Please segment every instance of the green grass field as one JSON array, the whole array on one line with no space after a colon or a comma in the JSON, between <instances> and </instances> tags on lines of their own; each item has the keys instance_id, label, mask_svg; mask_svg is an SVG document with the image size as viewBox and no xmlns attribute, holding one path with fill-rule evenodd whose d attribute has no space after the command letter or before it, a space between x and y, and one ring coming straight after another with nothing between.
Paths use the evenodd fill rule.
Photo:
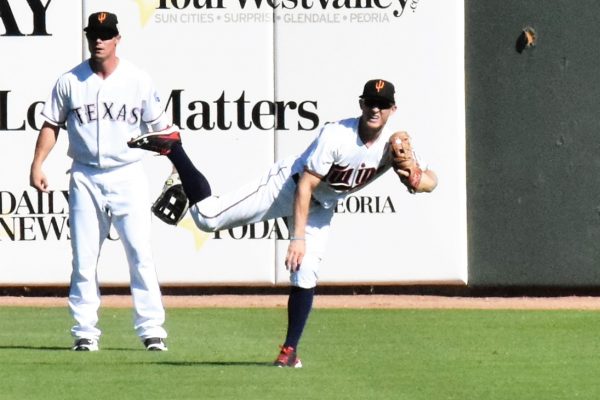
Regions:
<instances>
[{"instance_id":1,"label":"green grass field","mask_svg":"<svg viewBox=\"0 0 600 400\"><path fill-rule=\"evenodd\" d=\"M598 399L600 395L600 313L589 311L429 310L314 309L300 349L304 369L280 369L270 366L284 334L285 309L169 309L167 317L169 351L165 353L146 352L133 333L130 309L108 308L102 309L100 327L104 332L99 353L80 353L67 350L71 344L69 333L71 321L66 308L0 307L0 399L286 399L493 399Z\"/></svg>"}]
</instances>

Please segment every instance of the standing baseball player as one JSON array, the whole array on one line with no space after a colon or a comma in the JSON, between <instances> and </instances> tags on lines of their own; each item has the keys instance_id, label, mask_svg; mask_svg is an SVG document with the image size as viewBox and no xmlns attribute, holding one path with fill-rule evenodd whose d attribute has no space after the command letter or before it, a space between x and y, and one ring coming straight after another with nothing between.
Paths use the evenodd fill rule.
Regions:
<instances>
[{"instance_id":1,"label":"standing baseball player","mask_svg":"<svg viewBox=\"0 0 600 400\"><path fill-rule=\"evenodd\" d=\"M195 168L182 147L179 132L174 127L163 132L145 134L130 141L129 145L166 155L174 165L181 182L171 177L153 207L154 213L166 222L175 224L180 220L188 205L195 223L201 230L211 232L280 217L288 217L290 240L285 263L290 272L291 288L288 301L288 318L287 335L274 366L300 368L302 364L297 354L298 345L311 309L321 260L324 254L335 206L340 199L364 187L392 167L410 193L431 192L437 185L437 176L432 170L422 167L411 147L410 138L405 132L391 133L386 127L387 120L396 110L393 84L380 78L366 82L359 100L361 116L323 125L317 137L302 154L279 161L261 178L231 193L220 196L211 196L211 189L205 177Z\"/></svg>"},{"instance_id":2,"label":"standing baseball player","mask_svg":"<svg viewBox=\"0 0 600 400\"><path fill-rule=\"evenodd\" d=\"M102 245L112 224L118 233L124 246L129 266L131 290L134 307L134 329L148 350L166 351L164 325L165 315L151 249L150 237L151 225L147 179L141 162L144 152L126 146L127 138L152 130L162 130L168 125L159 97L152 81L146 73L115 54L121 37L117 25L117 16L106 11L90 14L85 32L91 57L59 77L42 111L45 120L38 137L30 173L30 185L41 191L48 191L48 180L42 169L42 164L56 143L60 128L67 128L69 143L68 154L73 160L70 171L69 196L70 232L73 259L69 298L69 307L75 322L71 332L75 340L73 351L97 351L101 332L97 327L100 296L97 274L97 264Z\"/></svg>"}]
</instances>

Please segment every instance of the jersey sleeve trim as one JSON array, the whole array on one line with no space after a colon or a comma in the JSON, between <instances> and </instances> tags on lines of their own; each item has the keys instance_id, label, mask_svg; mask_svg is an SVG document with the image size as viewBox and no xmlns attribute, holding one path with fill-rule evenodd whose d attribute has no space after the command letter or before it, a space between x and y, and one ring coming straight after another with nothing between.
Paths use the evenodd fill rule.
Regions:
<instances>
[{"instance_id":1,"label":"jersey sleeve trim","mask_svg":"<svg viewBox=\"0 0 600 400\"><path fill-rule=\"evenodd\" d=\"M41 115L44 119L52 125L62 128L66 128L66 121L62 122L56 121L48 116L42 112Z\"/></svg>"},{"instance_id":2,"label":"jersey sleeve trim","mask_svg":"<svg viewBox=\"0 0 600 400\"><path fill-rule=\"evenodd\" d=\"M305 172L310 174L322 180L324 179L324 176L314 171L309 170L307 166L305 166L304 169Z\"/></svg>"},{"instance_id":3,"label":"jersey sleeve trim","mask_svg":"<svg viewBox=\"0 0 600 400\"><path fill-rule=\"evenodd\" d=\"M155 119L148 121L141 121L144 123L150 125L152 125L156 123L161 120L161 119L165 114L163 110Z\"/></svg>"}]
</instances>

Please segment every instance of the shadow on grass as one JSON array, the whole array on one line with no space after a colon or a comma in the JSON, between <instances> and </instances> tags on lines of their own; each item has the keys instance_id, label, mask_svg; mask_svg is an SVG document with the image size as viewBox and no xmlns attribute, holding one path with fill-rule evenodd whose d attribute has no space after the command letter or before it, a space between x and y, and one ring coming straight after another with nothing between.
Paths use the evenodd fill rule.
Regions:
<instances>
[{"instance_id":1,"label":"shadow on grass","mask_svg":"<svg viewBox=\"0 0 600 400\"><path fill-rule=\"evenodd\" d=\"M192 367L195 366L254 366L273 367L273 363L267 362L245 361L158 361L154 362L145 363L148 364L160 365L171 366Z\"/></svg>"},{"instance_id":2,"label":"shadow on grass","mask_svg":"<svg viewBox=\"0 0 600 400\"><path fill-rule=\"evenodd\" d=\"M48 350L57 351L55 350L65 351L70 350L70 348L64 347L59 347L53 346L55 347L47 346L40 346L20 345L0 345L0 350L18 349L19 350L44 350L44 351Z\"/></svg>"},{"instance_id":3,"label":"shadow on grass","mask_svg":"<svg viewBox=\"0 0 600 400\"><path fill-rule=\"evenodd\" d=\"M134 362L131 364L138 364L159 365L181 367L208 366L248 366L269 367L273 367L273 362L242 361L155 361L153 362ZM73 352L70 347L46 346L16 345L0 345L0 350L28 350ZM101 352L111 351L132 352L130 351L139 352L148 352L144 349L120 348L111 347L107 348L101 348ZM79 352L83 354L88 352Z\"/></svg>"},{"instance_id":4,"label":"shadow on grass","mask_svg":"<svg viewBox=\"0 0 600 400\"><path fill-rule=\"evenodd\" d=\"M18 345L0 345L0 350L8 350L12 349L27 350L50 350L57 351L55 350L70 351L68 352L74 351L69 347L47 346ZM147 352L146 348L129 348L107 347L101 347L99 351L119 351L124 352L136 351ZM86 353L88 352L82 351L78 353Z\"/></svg>"}]
</instances>

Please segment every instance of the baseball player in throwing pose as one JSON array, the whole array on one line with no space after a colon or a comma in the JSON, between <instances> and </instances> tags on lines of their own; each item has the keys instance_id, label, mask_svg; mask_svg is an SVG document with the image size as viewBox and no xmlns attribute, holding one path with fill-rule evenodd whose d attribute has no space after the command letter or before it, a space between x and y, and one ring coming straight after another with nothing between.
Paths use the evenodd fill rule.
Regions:
<instances>
[{"instance_id":1,"label":"baseball player in throwing pose","mask_svg":"<svg viewBox=\"0 0 600 400\"><path fill-rule=\"evenodd\" d=\"M198 228L204 231L211 232L280 217L287 217L290 237L285 263L290 272L291 288L288 301L288 318L287 335L274 365L281 367L302 367L297 353L298 345L311 309L321 260L324 254L336 202L348 195L364 187L392 167L411 193L432 191L437 185L437 176L432 170L421 167L410 145L410 137L404 132L393 133L386 128L387 121L396 110L393 84L381 78L367 81L358 100L362 115L323 125L316 138L302 154L279 161L261 178L225 195L212 197L208 180L195 168L182 147L179 131L174 127L161 132L145 134L131 140L128 145L166 155L172 162L180 181L171 177L153 207L154 213L168 223L175 224L180 220L187 205Z\"/></svg>"},{"instance_id":2,"label":"baseball player in throwing pose","mask_svg":"<svg viewBox=\"0 0 600 400\"><path fill-rule=\"evenodd\" d=\"M134 309L134 329L148 350L167 351L164 339L168 336L163 326L165 316L150 243L151 214L148 209L149 193L146 176L141 161L145 152L129 148L125 143L131 136L154 130L162 130L169 126L155 87L148 75L130 63L116 55L116 48L121 38L117 25L117 16L107 11L90 14L85 32L91 57L59 77L41 113L45 120L38 137L30 173L30 185L41 191L48 191L48 180L42 169L42 164L55 144L60 128L67 128L69 143L68 154L73 160L70 171L69 196L70 232L73 259L69 298L69 308L76 322L71 331L75 339L73 351L97 351L101 332L97 327L100 296L97 274L97 264L102 244L107 237L112 222L121 239L127 256Z\"/></svg>"}]
</instances>

